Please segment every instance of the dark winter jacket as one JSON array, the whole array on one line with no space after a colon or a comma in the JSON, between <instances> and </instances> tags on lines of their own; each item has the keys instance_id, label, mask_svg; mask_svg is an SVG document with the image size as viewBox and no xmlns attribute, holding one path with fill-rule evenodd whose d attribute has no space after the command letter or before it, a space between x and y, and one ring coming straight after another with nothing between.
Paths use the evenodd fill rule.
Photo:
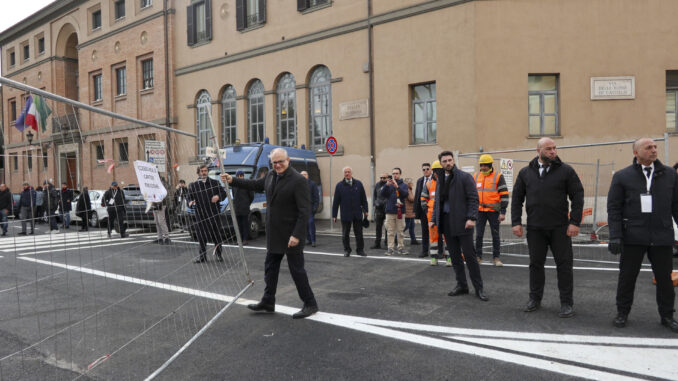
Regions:
<instances>
[{"instance_id":1,"label":"dark winter jacket","mask_svg":"<svg viewBox=\"0 0 678 381\"><path fill-rule=\"evenodd\" d=\"M387 201L387 198L381 195L382 188L386 185L386 181L378 181L375 185L373 192L373 205L375 209L375 214L383 216L385 213L385 209Z\"/></svg>"},{"instance_id":2,"label":"dark winter jacket","mask_svg":"<svg viewBox=\"0 0 678 381\"><path fill-rule=\"evenodd\" d=\"M72 210L73 192L71 189L66 188L66 191L62 188L60 191L60 207L62 212L69 212Z\"/></svg>"},{"instance_id":3,"label":"dark winter jacket","mask_svg":"<svg viewBox=\"0 0 678 381\"><path fill-rule=\"evenodd\" d=\"M51 184L47 184L44 188L43 192L44 194L44 203L46 210L52 213L57 210L60 203L60 192Z\"/></svg>"},{"instance_id":4,"label":"dark winter jacket","mask_svg":"<svg viewBox=\"0 0 678 381\"><path fill-rule=\"evenodd\" d=\"M310 179L308 180L309 186L310 197L311 203L311 215L313 215L318 212L317 211L319 207L319 203L320 199L319 189L316 183Z\"/></svg>"},{"instance_id":5,"label":"dark winter jacket","mask_svg":"<svg viewBox=\"0 0 678 381\"><path fill-rule=\"evenodd\" d=\"M102 202L101 205L109 210L114 210L118 212L125 212L125 198L123 190L119 187L116 192L113 188L109 188L104 194L102 198ZM115 199L113 205L109 203L111 199Z\"/></svg>"},{"instance_id":6,"label":"dark winter jacket","mask_svg":"<svg viewBox=\"0 0 678 381\"><path fill-rule=\"evenodd\" d=\"M656 246L672 246L674 241L674 233L672 219L678 221L678 176L673 168L663 165L658 159L654 163L654 173L652 179L650 191L652 198L652 213L641 213L640 194L647 194L647 187L646 176L640 164L634 159L633 164L615 173L613 177L608 195L607 208L610 239L621 239L624 244Z\"/></svg>"},{"instance_id":7,"label":"dark winter jacket","mask_svg":"<svg viewBox=\"0 0 678 381\"><path fill-rule=\"evenodd\" d=\"M254 193L253 191L241 188L233 188L233 199L235 210L235 214L238 216L249 216L250 210L250 206L254 198Z\"/></svg>"},{"instance_id":8,"label":"dark winter jacket","mask_svg":"<svg viewBox=\"0 0 678 381\"><path fill-rule=\"evenodd\" d=\"M381 189L381 196L386 198L385 213L388 214L397 214L398 205L396 201L399 196L401 203L402 213L404 216L405 210L405 202L409 192L406 184L401 180L397 180L398 188L398 192L396 192L396 188L392 185L388 184Z\"/></svg>"},{"instance_id":9,"label":"dark winter jacket","mask_svg":"<svg viewBox=\"0 0 678 381\"><path fill-rule=\"evenodd\" d=\"M344 180L340 181L336 186L334 196L332 212L332 217L336 218L339 210L341 207L341 221L362 221L364 214L368 212L368 204L365 191L361 182L353 177L352 184L351 186Z\"/></svg>"},{"instance_id":10,"label":"dark winter jacket","mask_svg":"<svg viewBox=\"0 0 678 381\"><path fill-rule=\"evenodd\" d=\"M8 210L10 215L12 212L12 195L10 190L6 189L4 192L0 190L0 210L4 209Z\"/></svg>"},{"instance_id":11,"label":"dark winter jacket","mask_svg":"<svg viewBox=\"0 0 678 381\"><path fill-rule=\"evenodd\" d=\"M444 189L447 189L447 201L449 204L449 212L447 215L447 219L443 221L441 233L446 233L452 236L460 236L473 234L474 228L466 229L466 222L469 220L476 221L478 214L478 195L475 182L472 175L460 170L455 165L446 181L444 170L439 175L436 185L436 193L433 212L431 220L436 226L441 226L441 219L443 215L444 205ZM445 181L449 182L446 187Z\"/></svg>"},{"instance_id":12,"label":"dark winter jacket","mask_svg":"<svg viewBox=\"0 0 678 381\"><path fill-rule=\"evenodd\" d=\"M28 189L22 191L20 195L19 206L22 207L30 207L34 208L36 205L36 191L29 187Z\"/></svg>"},{"instance_id":13,"label":"dark winter jacket","mask_svg":"<svg viewBox=\"0 0 678 381\"><path fill-rule=\"evenodd\" d=\"M522 225L522 213L523 203L526 202L527 222L527 227L534 229L553 229L571 224L577 226L581 224L584 200L584 191L581 181L573 168L556 157L543 177L540 177L538 159L534 158L527 167L521 169L514 184L511 208L512 226ZM568 197L570 201L568 206Z\"/></svg>"},{"instance_id":14,"label":"dark winter jacket","mask_svg":"<svg viewBox=\"0 0 678 381\"><path fill-rule=\"evenodd\" d=\"M91 200L89 195L89 191L83 191L80 195L76 204L76 213L82 218L87 214L91 213L92 209Z\"/></svg>"}]
</instances>

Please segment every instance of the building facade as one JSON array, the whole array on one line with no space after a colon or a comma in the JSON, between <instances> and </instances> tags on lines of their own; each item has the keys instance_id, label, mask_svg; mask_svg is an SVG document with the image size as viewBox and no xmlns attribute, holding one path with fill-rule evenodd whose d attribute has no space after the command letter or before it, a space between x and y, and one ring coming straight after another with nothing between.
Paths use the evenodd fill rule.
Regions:
<instances>
[{"instance_id":1,"label":"building facade","mask_svg":"<svg viewBox=\"0 0 678 381\"><path fill-rule=\"evenodd\" d=\"M70 97L145 120L173 123L175 127L194 134L199 138L176 136L172 170L177 178L193 179L195 164L203 159L215 139L222 145L264 141L314 150L318 154L325 198L341 177L341 167L352 166L356 177L371 187L377 174L401 166L405 177L418 178L422 162L432 162L444 148L469 153L535 147L539 137L550 136L561 146L634 139L642 135L657 137L677 131L678 53L670 49L678 39L669 29L678 6L675 0L309 0L288 1L254 0L154 0L147 11L139 7L149 0L127 0L124 5L130 17L119 23L112 14L118 1L62 1L40 21L12 29L1 34L3 75ZM27 150L25 139L12 128L12 101L22 105L21 94L3 89L8 158L8 175L29 176L21 159L14 163L11 154ZM629 147L602 152L570 151L561 154L566 161L611 161L619 168L631 162ZM80 143L85 180L97 181L97 174L107 174L91 160L98 150L97 142ZM116 97L114 74L121 63L127 68L127 96ZM155 82L150 94L144 89L143 64L152 55ZM21 61L26 43L32 55L42 35L46 39L45 55ZM333 174L324 146L328 136L337 137L340 151L332 158ZM54 158L62 158L59 146L48 146L47 170L55 170ZM161 49L164 16L169 19L168 49ZM101 30L95 31L90 24L95 10L101 9ZM110 138L103 142L104 157L116 149ZM70 73L77 73L77 87L68 87ZM139 142L129 141L131 155L137 154ZM97 100L97 81L101 81L102 100ZM88 129L106 123L89 121ZM168 71L169 83L163 83L164 70ZM114 139L124 138L124 129ZM14 65L8 61L14 51Z\"/></svg>"},{"instance_id":2,"label":"building facade","mask_svg":"<svg viewBox=\"0 0 678 381\"><path fill-rule=\"evenodd\" d=\"M159 124L169 124L172 89L167 77L171 77L170 45L167 36L171 36L172 16L163 7L163 0L64 0L55 2L0 34L0 44L2 48L2 75L7 78L96 107ZM15 129L15 121L24 106L28 93L4 85L2 89L5 111L3 117L6 165L5 181L16 192L24 181L36 185L51 178L56 184L63 182L74 188L106 189L114 178L134 178L131 162L144 157L143 139L163 139L165 135L154 129L141 129L124 121L77 109L65 103L48 103L53 109L44 132L36 132L31 145L27 140L26 133ZM109 163L115 161L116 166L108 172Z\"/></svg>"}]
</instances>

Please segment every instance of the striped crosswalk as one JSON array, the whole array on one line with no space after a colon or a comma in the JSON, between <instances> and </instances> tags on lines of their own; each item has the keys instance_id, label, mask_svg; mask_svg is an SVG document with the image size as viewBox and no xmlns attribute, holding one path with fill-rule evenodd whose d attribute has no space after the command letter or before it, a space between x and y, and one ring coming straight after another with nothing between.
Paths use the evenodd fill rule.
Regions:
<instances>
[{"instance_id":1,"label":"striped crosswalk","mask_svg":"<svg viewBox=\"0 0 678 381\"><path fill-rule=\"evenodd\" d=\"M54 234L46 234L30 236L20 236L4 237L0 238L0 249L1 257L10 257L16 255L34 255L59 252L77 251L116 246L120 246L152 242L158 235L153 233L130 234L128 237L122 238L117 234L113 234L112 238L107 237L107 232L103 230L98 231L82 232L73 232ZM171 233L171 239L184 239L188 238L188 233Z\"/></svg>"}]
</instances>

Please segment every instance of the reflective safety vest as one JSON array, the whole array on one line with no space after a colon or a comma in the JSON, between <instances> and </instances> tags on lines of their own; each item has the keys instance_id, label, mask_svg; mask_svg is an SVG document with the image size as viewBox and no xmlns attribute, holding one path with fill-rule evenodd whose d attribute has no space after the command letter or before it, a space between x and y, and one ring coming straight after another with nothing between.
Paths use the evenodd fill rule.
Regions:
<instances>
[{"instance_id":1,"label":"reflective safety vest","mask_svg":"<svg viewBox=\"0 0 678 381\"><path fill-rule=\"evenodd\" d=\"M434 207L437 181L432 177L425 187L423 187L420 199L423 207L425 204L426 206L427 221L431 222ZM429 226L429 239L431 244L437 244L439 238L437 226Z\"/></svg>"},{"instance_id":2,"label":"reflective safety vest","mask_svg":"<svg viewBox=\"0 0 678 381\"><path fill-rule=\"evenodd\" d=\"M507 189L498 190L498 183L501 175L498 171L494 171L486 176L479 172L474 175L474 176L479 198L479 211L484 212L500 212L501 208L501 199L503 195L508 196L509 193Z\"/></svg>"}]
</instances>

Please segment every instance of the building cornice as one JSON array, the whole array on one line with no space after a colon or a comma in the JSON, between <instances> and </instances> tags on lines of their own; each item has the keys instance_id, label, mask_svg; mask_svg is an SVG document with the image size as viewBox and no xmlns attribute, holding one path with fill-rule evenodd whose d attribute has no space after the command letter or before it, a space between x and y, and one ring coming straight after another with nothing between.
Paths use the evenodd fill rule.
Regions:
<instances>
[{"instance_id":1,"label":"building cornice","mask_svg":"<svg viewBox=\"0 0 678 381\"><path fill-rule=\"evenodd\" d=\"M17 70L9 74L3 74L6 78L10 78L39 66L49 62L57 60L60 61L68 61L77 62L77 60L69 57L50 56L34 63L30 65Z\"/></svg>"},{"instance_id":2,"label":"building cornice","mask_svg":"<svg viewBox=\"0 0 678 381\"><path fill-rule=\"evenodd\" d=\"M0 46L5 44L7 42L16 39L20 36L38 27L86 2L88 0L58 0L46 6L10 27L0 34Z\"/></svg>"},{"instance_id":3,"label":"building cornice","mask_svg":"<svg viewBox=\"0 0 678 381\"><path fill-rule=\"evenodd\" d=\"M164 11L160 11L152 14L141 19L135 21L116 29L78 45L77 48L79 50L90 45L106 39L112 36L130 29L159 17L163 17ZM175 10L169 9L167 14L173 14Z\"/></svg>"},{"instance_id":4,"label":"building cornice","mask_svg":"<svg viewBox=\"0 0 678 381\"><path fill-rule=\"evenodd\" d=\"M186 66L175 70L175 75L178 76L200 71L214 67L223 65L295 47L366 29L370 26L383 24L446 8L480 0L431 0L427 2L388 12L358 21L347 24L318 31L298 37L252 49L237 53L226 57L222 57Z\"/></svg>"}]
</instances>

